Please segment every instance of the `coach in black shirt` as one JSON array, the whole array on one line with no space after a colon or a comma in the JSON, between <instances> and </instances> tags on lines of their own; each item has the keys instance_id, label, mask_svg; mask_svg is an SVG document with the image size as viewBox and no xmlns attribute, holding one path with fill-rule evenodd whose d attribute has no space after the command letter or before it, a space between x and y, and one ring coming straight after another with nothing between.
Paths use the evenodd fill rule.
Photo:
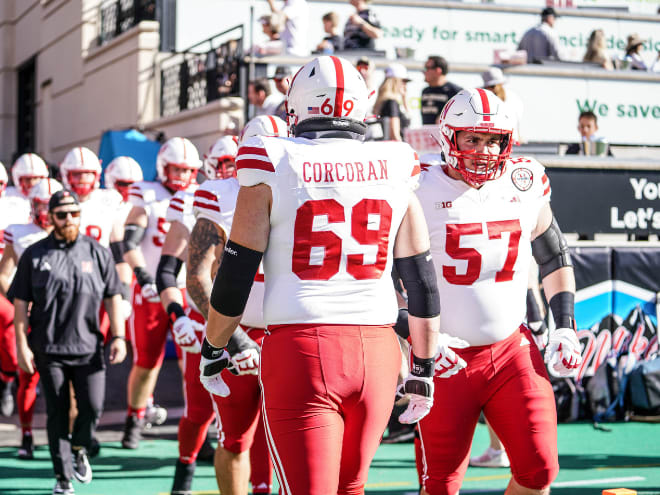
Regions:
<instances>
[{"instance_id":1,"label":"coach in black shirt","mask_svg":"<svg viewBox=\"0 0 660 495\"><path fill-rule=\"evenodd\" d=\"M102 300L111 322L110 363L120 363L125 357L124 322L120 311L121 287L110 251L89 237L79 234L80 220L80 206L74 192L63 190L54 194L49 201L49 218L55 228L49 236L28 247L20 259L9 296L13 300L15 311L14 319L19 367L32 374L35 367L40 374L47 407L47 429L50 452L57 481L53 494L74 494L70 479L74 477L84 483L91 481L92 474L87 455L95 428L102 411L105 389L104 338L99 329L99 311ZM78 410L72 434L69 440L69 410L70 406L69 383L73 384Z\"/></svg>"},{"instance_id":2,"label":"coach in black shirt","mask_svg":"<svg viewBox=\"0 0 660 495\"><path fill-rule=\"evenodd\" d=\"M425 64L424 72L425 76L425 80L429 85L427 88L423 89L421 97L421 105L422 123L425 125L436 125L441 112L447 102L463 88L448 81L446 77L448 70L448 63L443 57L437 56L430 56Z\"/></svg>"}]
</instances>

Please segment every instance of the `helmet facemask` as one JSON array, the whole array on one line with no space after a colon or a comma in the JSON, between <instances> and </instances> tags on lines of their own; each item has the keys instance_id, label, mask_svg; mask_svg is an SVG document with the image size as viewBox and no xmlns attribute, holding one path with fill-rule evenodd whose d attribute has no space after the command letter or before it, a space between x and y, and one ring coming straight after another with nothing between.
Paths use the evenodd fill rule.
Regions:
<instances>
[{"instance_id":1,"label":"helmet facemask","mask_svg":"<svg viewBox=\"0 0 660 495\"><path fill-rule=\"evenodd\" d=\"M134 183L134 181L115 180L114 185L115 190L117 190L122 197L123 202L129 202L129 192L131 187Z\"/></svg>"},{"instance_id":2,"label":"helmet facemask","mask_svg":"<svg viewBox=\"0 0 660 495\"><path fill-rule=\"evenodd\" d=\"M99 175L97 171L93 170L76 169L68 171L66 180L69 186L81 199L87 196L95 189L99 179Z\"/></svg>"},{"instance_id":3,"label":"helmet facemask","mask_svg":"<svg viewBox=\"0 0 660 495\"><path fill-rule=\"evenodd\" d=\"M32 187L38 183L42 179L47 177L43 176L27 175L22 175L19 179L19 183L18 185L20 189L22 194L26 197L28 196Z\"/></svg>"},{"instance_id":4,"label":"helmet facemask","mask_svg":"<svg viewBox=\"0 0 660 495\"><path fill-rule=\"evenodd\" d=\"M43 229L50 227L51 225L48 215L49 209L49 201L38 198L33 198L31 201L31 215L34 223Z\"/></svg>"},{"instance_id":5,"label":"helmet facemask","mask_svg":"<svg viewBox=\"0 0 660 495\"><path fill-rule=\"evenodd\" d=\"M167 163L164 167L165 180L164 185L169 189L173 191L178 191L187 189L192 184L195 182L196 169L184 164ZM178 174L173 171L176 169L181 170ZM190 174L186 177L185 170Z\"/></svg>"}]
</instances>

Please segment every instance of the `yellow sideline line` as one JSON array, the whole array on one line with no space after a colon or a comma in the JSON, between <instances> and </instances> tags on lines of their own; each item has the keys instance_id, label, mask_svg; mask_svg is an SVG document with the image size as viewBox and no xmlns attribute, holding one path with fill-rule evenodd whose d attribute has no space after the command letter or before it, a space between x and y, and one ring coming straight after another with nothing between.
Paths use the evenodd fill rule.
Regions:
<instances>
[{"instance_id":1,"label":"yellow sideline line","mask_svg":"<svg viewBox=\"0 0 660 495\"><path fill-rule=\"evenodd\" d=\"M660 463L653 463L649 464L626 465L607 466L595 468L595 470L599 470L622 469L642 468L651 467L660 467Z\"/></svg>"},{"instance_id":2,"label":"yellow sideline line","mask_svg":"<svg viewBox=\"0 0 660 495\"><path fill-rule=\"evenodd\" d=\"M480 476L466 477L465 476L464 481L485 481L503 479L507 479L511 478L511 474L510 473L508 474L491 475L485 476Z\"/></svg>"}]
</instances>

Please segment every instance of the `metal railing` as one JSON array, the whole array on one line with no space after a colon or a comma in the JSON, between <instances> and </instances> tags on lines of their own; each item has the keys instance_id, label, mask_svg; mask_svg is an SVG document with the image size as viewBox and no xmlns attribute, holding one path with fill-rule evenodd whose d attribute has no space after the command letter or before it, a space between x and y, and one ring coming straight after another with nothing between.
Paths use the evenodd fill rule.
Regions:
<instances>
[{"instance_id":1,"label":"metal railing","mask_svg":"<svg viewBox=\"0 0 660 495\"><path fill-rule=\"evenodd\" d=\"M102 3L99 9L99 32L97 41L99 46L104 44L135 26L140 22L144 20L156 20L156 6L157 0L109 0Z\"/></svg>"},{"instance_id":2,"label":"metal railing","mask_svg":"<svg viewBox=\"0 0 660 495\"><path fill-rule=\"evenodd\" d=\"M178 52L160 62L160 115L164 117L176 114L182 111L197 108L226 96L239 96L244 72L243 61L243 47L244 29L243 25L238 25L197 44L182 52Z\"/></svg>"}]
</instances>

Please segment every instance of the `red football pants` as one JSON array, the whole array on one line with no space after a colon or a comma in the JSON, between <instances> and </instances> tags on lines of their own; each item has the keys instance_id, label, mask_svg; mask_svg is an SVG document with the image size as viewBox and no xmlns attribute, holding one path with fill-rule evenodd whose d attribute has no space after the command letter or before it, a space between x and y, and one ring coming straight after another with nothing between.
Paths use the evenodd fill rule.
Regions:
<instances>
[{"instance_id":1,"label":"red football pants","mask_svg":"<svg viewBox=\"0 0 660 495\"><path fill-rule=\"evenodd\" d=\"M14 307L4 296L0 295L0 379L7 381L13 381L15 375L17 371L17 362L15 334L13 321L14 317Z\"/></svg>"},{"instance_id":2,"label":"red football pants","mask_svg":"<svg viewBox=\"0 0 660 495\"><path fill-rule=\"evenodd\" d=\"M264 419L268 444L283 494L311 495L362 494L368 470L388 421L393 405L398 373L401 363L401 350L391 326L297 325L283 325L269 328L270 333L263 341L260 374L262 386Z\"/></svg>"},{"instance_id":3,"label":"red football pants","mask_svg":"<svg viewBox=\"0 0 660 495\"><path fill-rule=\"evenodd\" d=\"M161 365L165 354L165 345L168 332L171 327L170 319L160 302L152 303L143 299L140 290L140 286L135 284L133 294L133 312L129 320L130 339L132 347L134 364L146 369L153 369ZM184 309L186 306L185 291L182 291L184 296ZM177 354L179 349L177 345Z\"/></svg>"},{"instance_id":4,"label":"red football pants","mask_svg":"<svg viewBox=\"0 0 660 495\"><path fill-rule=\"evenodd\" d=\"M435 378L434 406L429 414L418 424L421 439L424 487L430 495L455 495L459 490L468 465L470 448L475 428L482 410L493 429L504 445L511 463L513 478L523 487L538 490L549 486L558 473L557 422L553 391L540 353L529 331L521 327L505 340L491 345L455 350L468 363L465 369L448 379Z\"/></svg>"}]
</instances>

